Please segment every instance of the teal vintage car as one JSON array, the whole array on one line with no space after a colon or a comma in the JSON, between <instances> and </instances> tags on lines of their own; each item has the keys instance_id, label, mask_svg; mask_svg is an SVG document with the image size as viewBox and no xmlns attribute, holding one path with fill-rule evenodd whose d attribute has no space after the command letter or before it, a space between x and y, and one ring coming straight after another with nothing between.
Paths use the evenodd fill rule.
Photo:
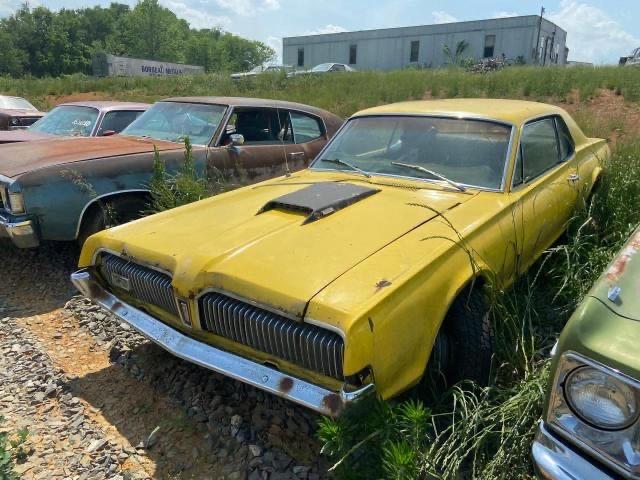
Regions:
<instances>
[{"instance_id":1,"label":"teal vintage car","mask_svg":"<svg viewBox=\"0 0 640 480\"><path fill-rule=\"evenodd\" d=\"M640 229L638 229L609 266L567 323L554 349L551 380L547 403L532 449L535 470L540 479L612 479L617 478L640 479Z\"/></svg>"}]
</instances>

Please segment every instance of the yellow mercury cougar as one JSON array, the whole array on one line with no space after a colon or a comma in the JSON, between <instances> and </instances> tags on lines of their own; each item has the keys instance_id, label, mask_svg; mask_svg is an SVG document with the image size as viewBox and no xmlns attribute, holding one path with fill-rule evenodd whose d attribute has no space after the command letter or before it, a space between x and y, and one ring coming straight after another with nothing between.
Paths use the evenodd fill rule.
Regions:
<instances>
[{"instance_id":1,"label":"yellow mercury cougar","mask_svg":"<svg viewBox=\"0 0 640 480\"><path fill-rule=\"evenodd\" d=\"M605 140L587 138L566 111L550 105L520 101L486 99L402 102L365 110L352 116L306 170L246 187L106 230L90 237L83 247L78 271L71 278L80 291L174 355L329 415L337 415L351 402L374 392L383 398L390 398L420 383L432 358L449 383L465 378L485 383L492 363L492 332L483 286L506 287L561 235L576 208L589 194L610 152Z\"/></svg>"}]
</instances>

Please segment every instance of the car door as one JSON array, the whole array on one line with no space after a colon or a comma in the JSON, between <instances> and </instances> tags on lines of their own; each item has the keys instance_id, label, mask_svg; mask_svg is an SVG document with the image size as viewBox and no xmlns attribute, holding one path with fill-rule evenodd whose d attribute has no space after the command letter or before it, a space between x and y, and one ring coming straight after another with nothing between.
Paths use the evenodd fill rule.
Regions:
<instances>
[{"instance_id":1,"label":"car door","mask_svg":"<svg viewBox=\"0 0 640 480\"><path fill-rule=\"evenodd\" d=\"M513 219L516 229L516 240L518 256L517 266L519 271L526 270L561 234L574 213L578 197L576 157L574 147L565 138L562 143L558 133L559 117L552 116L531 121L523 126L519 143L510 194L513 207Z\"/></svg>"},{"instance_id":2,"label":"car door","mask_svg":"<svg viewBox=\"0 0 640 480\"><path fill-rule=\"evenodd\" d=\"M250 107L235 107L231 112L216 144L210 150L208 157L208 173L210 178L221 173L237 178L242 182L256 182L282 174L286 172L287 156L286 144L293 143L293 136L289 134L290 140L286 138L286 127L276 108ZM242 135L243 144L232 144L231 139L232 134Z\"/></svg>"}]
</instances>

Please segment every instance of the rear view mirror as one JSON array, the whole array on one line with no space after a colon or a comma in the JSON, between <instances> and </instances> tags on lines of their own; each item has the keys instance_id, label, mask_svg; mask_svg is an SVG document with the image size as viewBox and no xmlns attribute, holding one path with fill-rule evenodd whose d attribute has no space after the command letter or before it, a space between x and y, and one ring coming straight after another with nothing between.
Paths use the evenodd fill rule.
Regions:
<instances>
[{"instance_id":1,"label":"rear view mirror","mask_svg":"<svg viewBox=\"0 0 640 480\"><path fill-rule=\"evenodd\" d=\"M103 137L115 135L117 132L113 130L105 130L100 133L100 136L104 136Z\"/></svg>"},{"instance_id":2,"label":"rear view mirror","mask_svg":"<svg viewBox=\"0 0 640 480\"><path fill-rule=\"evenodd\" d=\"M244 136L242 134L234 133L229 136L231 143L232 146L240 146L244 144L245 142Z\"/></svg>"}]
</instances>

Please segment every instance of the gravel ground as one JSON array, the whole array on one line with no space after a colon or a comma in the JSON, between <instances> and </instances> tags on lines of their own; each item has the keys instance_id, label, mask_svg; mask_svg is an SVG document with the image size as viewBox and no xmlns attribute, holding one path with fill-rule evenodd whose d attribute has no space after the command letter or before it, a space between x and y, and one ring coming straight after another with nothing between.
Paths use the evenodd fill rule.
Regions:
<instances>
[{"instance_id":1,"label":"gravel ground","mask_svg":"<svg viewBox=\"0 0 640 480\"><path fill-rule=\"evenodd\" d=\"M307 410L243 384L175 358L139 335L107 313L82 297L74 295L67 276L74 268L77 249L71 245L49 244L36 251L19 251L0 241L0 263L3 267L0 285L0 414L7 419L2 429L14 431L28 424L30 433L27 443L31 452L18 468L25 478L137 478L288 479L318 479L327 477L327 464L319 454L320 446L313 436L318 416Z\"/></svg>"}]
</instances>

